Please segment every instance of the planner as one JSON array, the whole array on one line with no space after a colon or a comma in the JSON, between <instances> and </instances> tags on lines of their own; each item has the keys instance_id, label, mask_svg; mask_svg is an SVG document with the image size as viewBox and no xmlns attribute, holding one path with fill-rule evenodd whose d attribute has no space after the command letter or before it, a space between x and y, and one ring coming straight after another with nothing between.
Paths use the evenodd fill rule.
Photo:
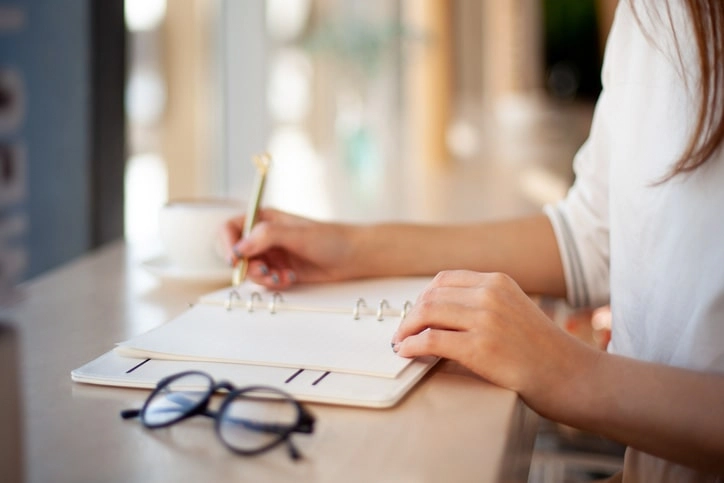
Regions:
<instances>
[{"instance_id":1,"label":"planner","mask_svg":"<svg viewBox=\"0 0 724 483\"><path fill-rule=\"evenodd\" d=\"M86 383L150 388L164 375L190 369L200 369L235 382L251 382L278 386L302 400L374 407L387 407L395 403L437 362L437 358L404 358L393 352L390 343L394 333L414 301L430 280L422 277L403 277L302 285L280 292L275 292L249 282L201 296L189 309L161 326L117 344L114 349L70 373L74 381Z\"/></svg>"},{"instance_id":2,"label":"planner","mask_svg":"<svg viewBox=\"0 0 724 483\"><path fill-rule=\"evenodd\" d=\"M185 371L194 370L206 372L217 381L227 381L239 387L261 384L282 389L300 401L369 408L387 408L396 405L439 360L434 357L416 358L395 378L367 376L334 372L242 364L158 359L140 359L122 356L111 350L71 372L71 379L77 383L106 386L147 389L153 389L159 380L169 375Z\"/></svg>"}]
</instances>

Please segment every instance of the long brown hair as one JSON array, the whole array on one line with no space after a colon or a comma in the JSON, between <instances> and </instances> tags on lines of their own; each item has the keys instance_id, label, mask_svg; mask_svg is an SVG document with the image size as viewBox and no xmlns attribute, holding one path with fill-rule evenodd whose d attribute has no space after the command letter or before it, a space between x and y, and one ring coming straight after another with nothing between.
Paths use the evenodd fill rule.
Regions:
<instances>
[{"instance_id":1,"label":"long brown hair","mask_svg":"<svg viewBox=\"0 0 724 483\"><path fill-rule=\"evenodd\" d=\"M681 173L686 173L694 171L707 161L719 148L724 140L724 0L682 0L688 11L691 20L699 57L700 94L697 118L693 133L684 151L669 173L662 181L668 180Z\"/></svg>"}]
</instances>

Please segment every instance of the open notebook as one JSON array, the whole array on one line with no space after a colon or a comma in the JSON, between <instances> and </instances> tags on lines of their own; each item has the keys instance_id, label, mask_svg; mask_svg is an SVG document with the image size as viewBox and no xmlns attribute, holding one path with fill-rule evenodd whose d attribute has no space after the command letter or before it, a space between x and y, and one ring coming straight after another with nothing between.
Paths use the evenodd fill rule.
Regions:
<instances>
[{"instance_id":1,"label":"open notebook","mask_svg":"<svg viewBox=\"0 0 724 483\"><path fill-rule=\"evenodd\" d=\"M201 369L236 383L261 383L279 386L303 400L378 407L385 407L396 403L404 394L438 359L432 358L414 360L400 357L391 350L390 341L407 308L430 280L426 278L392 278L299 286L279 294L249 283L235 289L227 288L201 297L198 302L179 316L155 329L118 344L114 350L71 372L74 381L98 384L144 387L151 387L164 375L192 368Z\"/></svg>"}]
</instances>

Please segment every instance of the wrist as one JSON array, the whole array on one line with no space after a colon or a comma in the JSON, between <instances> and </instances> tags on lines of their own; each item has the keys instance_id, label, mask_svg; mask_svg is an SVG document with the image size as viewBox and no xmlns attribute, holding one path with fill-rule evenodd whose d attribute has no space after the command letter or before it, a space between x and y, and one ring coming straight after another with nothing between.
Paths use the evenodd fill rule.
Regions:
<instances>
[{"instance_id":1,"label":"wrist","mask_svg":"<svg viewBox=\"0 0 724 483\"><path fill-rule=\"evenodd\" d=\"M549 352L549 363L539 365L543 372L534 377L536 381L530 386L531 390L521 394L528 404L543 416L566 424L579 427L587 425L592 414L597 412L597 403L601 397L600 379L597 375L600 371L600 366L605 363L607 354L586 344L572 336L561 331L558 335L565 341L565 345L560 345L562 349Z\"/></svg>"},{"instance_id":2,"label":"wrist","mask_svg":"<svg viewBox=\"0 0 724 483\"><path fill-rule=\"evenodd\" d=\"M347 249L347 253L345 257L348 262L349 278L362 278L384 276L386 274L382 265L379 254L387 248L381 246L381 241L385 237L380 232L380 228L376 225L342 225L343 235Z\"/></svg>"}]
</instances>

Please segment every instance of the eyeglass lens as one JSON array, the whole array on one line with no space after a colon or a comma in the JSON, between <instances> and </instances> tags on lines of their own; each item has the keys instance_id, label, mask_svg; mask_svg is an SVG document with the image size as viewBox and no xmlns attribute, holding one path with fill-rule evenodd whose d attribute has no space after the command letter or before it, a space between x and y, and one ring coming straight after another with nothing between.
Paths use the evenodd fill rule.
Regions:
<instances>
[{"instance_id":1,"label":"eyeglass lens","mask_svg":"<svg viewBox=\"0 0 724 483\"><path fill-rule=\"evenodd\" d=\"M217 426L219 435L228 445L241 451L249 452L270 446L287 437L297 424L299 416L299 410L293 402L282 394L271 389L259 388L253 390L234 393L234 396L225 402L220 411Z\"/></svg>"},{"instance_id":2,"label":"eyeglass lens","mask_svg":"<svg viewBox=\"0 0 724 483\"><path fill-rule=\"evenodd\" d=\"M198 373L190 373L181 377L173 379L154 393L146 403L143 413L143 421L148 427L161 426L169 424L182 418L196 409L209 395L213 382L208 376Z\"/></svg>"}]
</instances>

